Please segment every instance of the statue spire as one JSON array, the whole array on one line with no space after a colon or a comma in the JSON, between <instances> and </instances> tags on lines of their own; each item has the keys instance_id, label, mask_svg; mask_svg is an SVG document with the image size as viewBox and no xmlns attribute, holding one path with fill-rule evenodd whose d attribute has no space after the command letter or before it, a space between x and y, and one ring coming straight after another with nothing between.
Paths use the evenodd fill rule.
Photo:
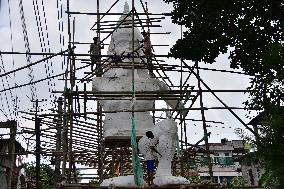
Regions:
<instances>
[{"instance_id":1,"label":"statue spire","mask_svg":"<svg viewBox=\"0 0 284 189\"><path fill-rule=\"evenodd\" d=\"M127 13L125 14L129 13L129 6L126 0L125 2L124 9L123 13Z\"/></svg>"}]
</instances>

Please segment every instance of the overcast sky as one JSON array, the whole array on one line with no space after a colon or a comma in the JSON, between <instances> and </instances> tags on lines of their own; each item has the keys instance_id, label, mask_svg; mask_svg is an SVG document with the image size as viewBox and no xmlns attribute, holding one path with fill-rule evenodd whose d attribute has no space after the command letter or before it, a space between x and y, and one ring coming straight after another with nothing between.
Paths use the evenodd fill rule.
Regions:
<instances>
[{"instance_id":1,"label":"overcast sky","mask_svg":"<svg viewBox=\"0 0 284 189\"><path fill-rule=\"evenodd\" d=\"M30 48L30 52L51 52L56 53L67 48L67 29L66 0L33 0L37 3L34 7L32 0L24 0L23 5L26 25ZM10 0L10 7L7 0L2 0L0 14L0 51L12 51L12 43L14 51L25 52L25 45L21 17L18 0ZM209 130L212 134L209 142L220 142L220 138L239 139L234 133L234 129L239 127L243 128L242 124L227 110L209 110L204 113L207 120L219 121L225 124L210 124ZM201 70L200 73L203 80L213 89L239 89L237 90L246 89L249 85L249 76L230 73L225 73ZM12 115L14 103L13 99L18 98L18 111L28 111L32 109L32 104L29 100L30 94L30 87L26 86L15 90L5 92L1 92L0 107L9 117L5 117L0 111L0 121L16 118ZM152 44L167 44L167 47L155 47L155 54L167 54L170 48L180 36L180 26L171 23L171 19L168 17L159 24L163 27L152 28L150 32L171 32L171 35L151 35ZM76 17L75 41L86 42L91 42L95 35L95 31L89 30L96 20L96 16L84 15L71 15L71 22ZM50 93L53 90L63 90L64 81L55 79L48 82L41 82L35 85L37 97L40 99L47 99L47 101L40 103L41 108L46 110L52 106L55 95ZM59 56L50 60L48 63L41 63L33 67L34 80L45 78L48 75L55 75L64 72L65 67L63 61L63 57ZM29 82L28 70L26 69L6 77L0 78L0 90L13 86L16 84L20 85ZM70 11L83 12L96 12L96 0L70 0ZM237 107L245 107L242 103L246 100L247 95L240 93L218 93L218 95L228 106ZM11 70L26 65L27 61L24 55L3 55L3 61L6 71ZM194 143L203 137L202 122L197 122L187 121L187 134L190 142ZM172 6L164 3L162 0L148 0L149 13L165 13L171 11ZM230 70L229 65L228 54L224 54L217 58L215 63L211 65L200 63L200 67L205 67ZM207 92L204 96L204 107L218 107L223 106L211 95ZM101 0L100 7L101 12L108 10L114 0ZM75 53L87 53L89 49L89 45L77 45ZM114 6L111 12L122 12L125 0L121 0L116 6ZM32 123L18 117L19 127L33 127ZM187 118L201 119L200 111L190 111ZM248 112L242 110L234 110L246 123L250 120L245 117ZM171 80L178 84L180 80L179 75L173 73L169 73ZM180 60L168 59L164 59L166 64L180 64ZM142 8L139 0L135 0L136 8L138 12L142 12ZM118 20L119 16L107 16L102 20ZM42 56L31 56L31 63L43 58ZM190 85L196 85L196 80L192 76L188 83ZM90 71L86 69L77 73L78 77L82 76L84 71ZM38 8L41 22L38 22L39 17L34 15L38 13ZM85 65L77 61L77 67ZM61 11L62 4L62 20L58 15ZM194 107L199 107L199 102L197 101ZM88 83L88 89L91 89L91 83ZM10 17L11 19L11 26L12 30L10 30ZM107 34L101 34L103 38ZM82 84L78 88L83 89ZM94 107L88 107L90 111ZM26 116L24 113L19 116ZM13 40L11 41L11 31ZM189 65L194 65L190 61ZM184 74L185 79L188 74ZM9 7L11 15L9 16ZM105 48L104 53L106 52L107 48ZM3 67L1 61L0 66Z\"/></svg>"}]
</instances>

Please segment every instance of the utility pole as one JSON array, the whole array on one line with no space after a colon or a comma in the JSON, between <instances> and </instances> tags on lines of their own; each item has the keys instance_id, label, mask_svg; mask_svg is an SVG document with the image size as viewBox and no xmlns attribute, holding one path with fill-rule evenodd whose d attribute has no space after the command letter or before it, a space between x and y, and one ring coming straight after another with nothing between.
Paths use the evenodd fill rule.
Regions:
<instances>
[{"instance_id":1,"label":"utility pole","mask_svg":"<svg viewBox=\"0 0 284 189\"><path fill-rule=\"evenodd\" d=\"M40 188L40 150L41 152L40 145L40 130L41 118L38 117L38 101L39 103L38 99L34 102L36 103L35 106L36 109L35 114L35 127L36 143L36 152L35 150L36 154L36 188Z\"/></svg>"},{"instance_id":2,"label":"utility pole","mask_svg":"<svg viewBox=\"0 0 284 189\"><path fill-rule=\"evenodd\" d=\"M60 156L58 154L61 150L61 141L62 121L62 115L63 111L62 109L63 101L62 97L59 97L57 103L58 101L58 108L57 113L58 111L57 121L57 125L56 141L56 145L55 162L55 176L54 187L58 183L60 175L60 165L61 161L60 160Z\"/></svg>"},{"instance_id":3,"label":"utility pole","mask_svg":"<svg viewBox=\"0 0 284 189\"><path fill-rule=\"evenodd\" d=\"M67 149L68 145L67 142L68 138L67 121L66 109L67 104L66 99L66 90L64 93L65 97L64 95L64 105L63 120L63 124L62 141L62 150L63 154L62 161L62 177L65 178L66 178L66 169L67 153ZM67 79L67 78L65 78L65 85L66 87Z\"/></svg>"}]
</instances>

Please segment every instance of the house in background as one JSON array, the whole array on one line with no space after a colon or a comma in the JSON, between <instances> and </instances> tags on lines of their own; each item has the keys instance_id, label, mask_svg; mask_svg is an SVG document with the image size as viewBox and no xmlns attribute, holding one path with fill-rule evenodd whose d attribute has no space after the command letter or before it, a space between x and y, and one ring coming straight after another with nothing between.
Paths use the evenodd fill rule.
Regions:
<instances>
[{"instance_id":1,"label":"house in background","mask_svg":"<svg viewBox=\"0 0 284 189\"><path fill-rule=\"evenodd\" d=\"M242 176L241 166L239 162L236 161L236 159L244 154L245 152L243 141L239 140L235 140L229 141L226 139L222 139L220 143L209 143L210 156L212 164L213 178L215 183L229 182L233 177ZM200 160L200 163L197 163L196 171L197 171L199 175L201 180L209 180L210 178L208 171L208 160L207 155L205 152L205 145L200 145L199 148L204 150L204 152L197 152L197 159Z\"/></svg>"},{"instance_id":2,"label":"house in background","mask_svg":"<svg viewBox=\"0 0 284 189\"><path fill-rule=\"evenodd\" d=\"M213 175L213 179L215 183L222 183L226 182L228 183L235 177L242 177L246 183L246 185L257 186L261 175L263 171L258 164L251 164L245 163L241 161L243 156L248 153L250 149L245 144L243 140L235 140L229 141L226 139L222 139L220 143L209 143L210 156L212 164ZM202 180L210 180L210 177L208 169L208 161L207 154L205 149L205 145L200 145L196 147L196 152L194 156L188 164L190 164L190 169L186 172L185 176L198 176Z\"/></svg>"}]
</instances>

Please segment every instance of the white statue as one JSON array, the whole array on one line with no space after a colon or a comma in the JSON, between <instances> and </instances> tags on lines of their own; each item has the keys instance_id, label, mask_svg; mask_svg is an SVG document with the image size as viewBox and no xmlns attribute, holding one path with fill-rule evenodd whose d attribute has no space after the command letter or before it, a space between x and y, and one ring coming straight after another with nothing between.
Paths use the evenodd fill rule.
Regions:
<instances>
[{"instance_id":1,"label":"white statue","mask_svg":"<svg viewBox=\"0 0 284 189\"><path fill-rule=\"evenodd\" d=\"M141 138L138 144L139 151L142 153L147 161L147 167L150 163L149 171L153 171L151 167L152 167L151 163L154 159L158 159L158 165L153 183L157 185L178 184L184 184L189 182L185 178L172 176L171 169L171 162L174 156L176 148L177 130L177 124L171 119L165 119L155 125L153 129L150 131L154 136L149 135L149 130L146 135ZM150 175L151 177L151 172Z\"/></svg>"},{"instance_id":2,"label":"white statue","mask_svg":"<svg viewBox=\"0 0 284 189\"><path fill-rule=\"evenodd\" d=\"M178 184L187 182L187 180L182 177L173 177L171 174L171 161L175 152L177 129L176 123L172 120L168 119L154 125L150 111L138 111L134 113L136 125L136 133L138 138L142 137L148 131L152 131L155 137L158 142L157 147L157 151L161 152L161 157L158 158L159 162L154 183L158 185L173 184ZM134 106L134 110L149 110L153 108L154 99L150 99L143 100L135 99L133 100L127 96L122 99L110 100L99 96L99 101L101 104L104 111L111 111L114 113L105 113L105 118L103 126L104 132L104 136L106 140L113 139L130 139L131 133L131 122L132 114L130 111ZM128 92L132 90L132 69L116 68L109 68L103 75L103 77L95 77L93 80L93 91L105 92L113 91L115 92L124 91ZM110 43L107 54L111 56L130 55L129 58L120 58L120 63L123 62L131 64L132 59L130 54L133 52L132 45L132 27L128 28L119 28L112 34ZM135 92L152 91L168 91L169 89L166 84L157 79L151 78L148 73L148 69L134 69L134 88ZM124 176L105 180L100 186L117 185L123 186L123 183L129 183L129 178L133 182L133 176ZM139 42L142 41L142 36L140 31L135 26L134 31L134 49L139 55L143 55ZM173 108L181 108L183 104L176 100L167 100L166 103ZM129 13L129 7L127 2L124 7L124 13ZM135 64L141 64L141 60L139 57L134 59ZM143 154L147 156L147 153L143 152L143 142L139 144L139 145ZM131 19L129 16L125 21L125 23L131 23ZM125 18L125 16L121 16L120 21Z\"/></svg>"},{"instance_id":3,"label":"white statue","mask_svg":"<svg viewBox=\"0 0 284 189\"><path fill-rule=\"evenodd\" d=\"M113 111L116 113L105 113L105 118L103 126L105 139L129 139L131 132L131 122L132 112L123 112L123 111L132 109L132 105L134 105L134 110L152 109L154 101L153 99L145 100L135 100L132 102L131 98L127 97L123 98L126 100L117 99L119 100L105 100L102 96L99 100L104 111ZM132 91L132 69L116 68L111 68L103 74L103 77L95 77L93 80L93 91L97 91L101 92L106 91L115 91L113 92L122 91ZM126 55L132 52L132 28L119 28L112 34L110 45L107 54L111 56L114 55ZM157 79L151 78L148 73L148 69L135 69L134 74L134 84L136 92L151 91L165 91L169 90L166 84ZM137 133L137 136L140 137L145 134L146 131L151 130L154 126L152 117L149 111L143 112L135 112L135 117ZM143 55L138 42L142 40L142 34L135 26L134 36L135 48L140 55ZM168 100L167 102L172 108L176 108L178 101L174 100ZM130 58L126 58L120 61L131 63L132 59ZM135 58L134 63L141 63L141 58ZM128 13L129 9L126 2L124 13ZM132 17L128 17L125 22L129 22ZM123 15L120 19L121 21L124 17Z\"/></svg>"}]
</instances>

